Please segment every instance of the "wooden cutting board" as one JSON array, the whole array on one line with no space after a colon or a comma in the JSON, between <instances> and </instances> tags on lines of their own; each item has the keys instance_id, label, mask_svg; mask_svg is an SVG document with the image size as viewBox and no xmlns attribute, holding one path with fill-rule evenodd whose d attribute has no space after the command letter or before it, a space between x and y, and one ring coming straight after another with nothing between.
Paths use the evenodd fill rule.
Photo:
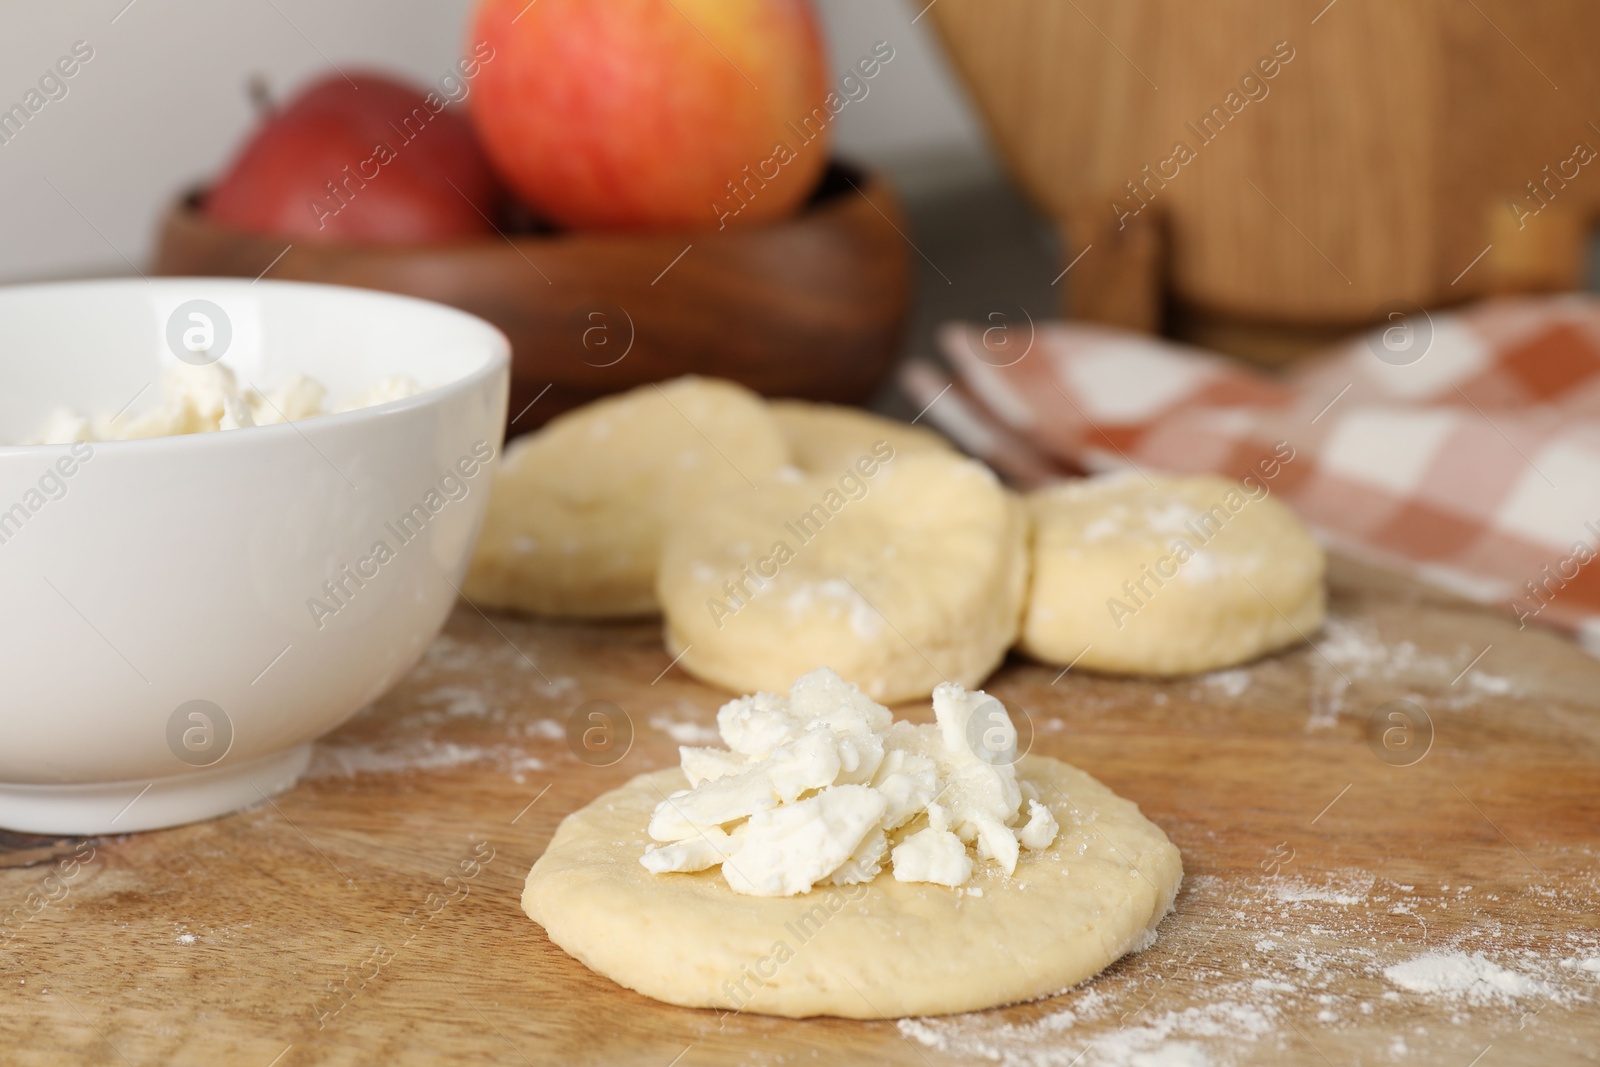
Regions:
<instances>
[{"instance_id":1,"label":"wooden cutting board","mask_svg":"<svg viewBox=\"0 0 1600 1067\"><path fill-rule=\"evenodd\" d=\"M1013 661L988 688L1029 712L1037 750L1075 762L1142 806L1183 851L1188 880L1155 945L1076 991L1035 1004L951 1019L877 1023L781 1020L666 1007L609 983L557 950L517 906L523 877L563 816L634 773L672 763L676 741L702 738L724 696L670 668L653 625L563 626L457 611L424 663L391 694L320 744L309 779L272 802L204 825L89 842L7 838L0 842L0 1058L9 1063L243 1064L262 1067L357 1063L890 1064L1430 1064L1593 1063L1600 1037L1600 872L1600 667L1565 640L1344 563L1334 570L1333 620L1316 643L1239 671L1168 683L1101 678ZM624 709L635 736L626 757L604 769L577 760L564 737L567 715L593 699ZM1410 699L1412 724L1378 715L1390 747L1366 736L1372 713L1394 699ZM1432 721L1431 746L1424 749L1419 706Z\"/></svg>"}]
</instances>

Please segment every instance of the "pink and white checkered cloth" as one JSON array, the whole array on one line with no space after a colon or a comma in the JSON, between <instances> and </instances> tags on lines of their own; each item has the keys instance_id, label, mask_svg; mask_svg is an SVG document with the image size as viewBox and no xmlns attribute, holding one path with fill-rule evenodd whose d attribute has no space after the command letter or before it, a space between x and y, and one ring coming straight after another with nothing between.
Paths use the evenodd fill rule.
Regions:
<instances>
[{"instance_id":1,"label":"pink and white checkered cloth","mask_svg":"<svg viewBox=\"0 0 1600 1067\"><path fill-rule=\"evenodd\" d=\"M1244 477L1285 441L1294 453L1270 484L1332 548L1413 574L1480 602L1498 604L1528 623L1552 624L1575 634L1589 651L1600 656L1600 342L1600 300L1571 295L1494 301L1456 313L1414 313L1303 365L1285 377L1270 377L1208 352L1128 332L1071 323L1042 324L1027 338L957 322L942 329L938 342L956 376L926 361L913 362L902 372L902 384L926 418L1021 488L1088 471L1133 467Z\"/></svg>"}]
</instances>

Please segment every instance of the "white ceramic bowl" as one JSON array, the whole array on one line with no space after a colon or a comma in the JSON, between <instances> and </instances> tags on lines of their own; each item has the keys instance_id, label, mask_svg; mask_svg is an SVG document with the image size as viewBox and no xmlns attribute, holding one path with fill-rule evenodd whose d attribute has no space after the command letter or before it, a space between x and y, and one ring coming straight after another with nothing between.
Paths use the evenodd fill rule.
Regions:
<instances>
[{"instance_id":1,"label":"white ceramic bowl","mask_svg":"<svg viewBox=\"0 0 1600 1067\"><path fill-rule=\"evenodd\" d=\"M268 390L298 370L329 386L329 408L392 375L409 375L427 388L417 396L347 413L229 431L87 445L0 445L0 827L27 832L85 834L139 830L210 818L290 787L308 763L312 741L379 696L415 663L451 610L484 514L492 466L500 450L507 402L509 345L500 331L473 316L416 299L334 286L207 279L103 281L0 288L0 441L27 440L57 405L97 414L152 401L188 323L188 301L202 300L221 310L229 345L220 360L241 379Z\"/></svg>"}]
</instances>

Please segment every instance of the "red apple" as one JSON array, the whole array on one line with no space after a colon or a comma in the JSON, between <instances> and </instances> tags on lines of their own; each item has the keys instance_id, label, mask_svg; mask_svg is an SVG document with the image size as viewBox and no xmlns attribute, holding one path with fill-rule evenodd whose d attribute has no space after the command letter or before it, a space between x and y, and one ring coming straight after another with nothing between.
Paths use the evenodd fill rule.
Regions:
<instances>
[{"instance_id":1,"label":"red apple","mask_svg":"<svg viewBox=\"0 0 1600 1067\"><path fill-rule=\"evenodd\" d=\"M439 96L375 73L352 73L349 80L338 74L311 85L258 128L204 200L204 211L211 219L240 229L301 239L377 243L413 243L455 239L490 233L496 184L468 121Z\"/></svg>"},{"instance_id":2,"label":"red apple","mask_svg":"<svg viewBox=\"0 0 1600 1067\"><path fill-rule=\"evenodd\" d=\"M819 29L808 0L480 0L470 43L487 42L495 58L482 66L470 111L488 153L502 179L541 213L559 224L574 228L701 229L762 221L790 213L812 192L827 161L832 115L826 106L826 65Z\"/></svg>"}]
</instances>

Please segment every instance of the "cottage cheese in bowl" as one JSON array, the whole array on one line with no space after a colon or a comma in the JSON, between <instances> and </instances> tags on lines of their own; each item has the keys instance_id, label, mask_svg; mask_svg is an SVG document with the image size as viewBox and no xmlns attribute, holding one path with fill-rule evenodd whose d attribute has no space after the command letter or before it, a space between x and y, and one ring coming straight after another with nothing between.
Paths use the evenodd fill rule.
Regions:
<instances>
[{"instance_id":1,"label":"cottage cheese in bowl","mask_svg":"<svg viewBox=\"0 0 1600 1067\"><path fill-rule=\"evenodd\" d=\"M286 422L325 414L326 388L313 378L297 372L276 389L262 390L241 384L231 370L221 363L194 365L180 362L169 368L160 383L160 403L137 413L104 412L92 418L70 408L55 408L27 443L47 444L136 439L235 429ZM350 411L416 395L423 388L410 376L390 376L333 412Z\"/></svg>"},{"instance_id":2,"label":"cottage cheese in bowl","mask_svg":"<svg viewBox=\"0 0 1600 1067\"><path fill-rule=\"evenodd\" d=\"M310 743L383 693L417 661L452 608L483 517L505 423L510 347L498 330L471 315L425 301L345 287L210 279L136 279L0 288L0 443L0 480L0 671L8 692L0 707L0 829L47 833L121 832L194 821L253 803L292 784L309 759ZM173 344L193 306L203 306L223 340L199 355Z\"/></svg>"}]
</instances>

